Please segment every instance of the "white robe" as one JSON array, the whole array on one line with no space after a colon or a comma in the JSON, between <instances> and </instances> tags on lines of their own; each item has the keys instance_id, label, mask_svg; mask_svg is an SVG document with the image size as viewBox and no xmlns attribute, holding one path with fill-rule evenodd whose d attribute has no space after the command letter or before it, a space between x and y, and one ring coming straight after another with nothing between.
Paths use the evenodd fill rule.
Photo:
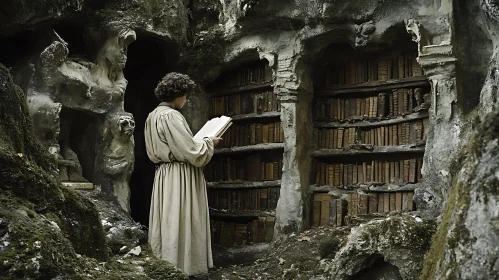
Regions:
<instances>
[{"instance_id":1,"label":"white robe","mask_svg":"<svg viewBox=\"0 0 499 280\"><path fill-rule=\"evenodd\" d=\"M150 160L156 163L160 163L156 170L152 195L149 222L149 241L154 255L175 265L188 275L207 273L209 268L213 267L210 230L210 223L205 179L201 168L208 163L213 155L214 147L212 139L195 140L185 119L181 113L161 103L147 118L145 128L145 137L147 153Z\"/></svg>"}]
</instances>

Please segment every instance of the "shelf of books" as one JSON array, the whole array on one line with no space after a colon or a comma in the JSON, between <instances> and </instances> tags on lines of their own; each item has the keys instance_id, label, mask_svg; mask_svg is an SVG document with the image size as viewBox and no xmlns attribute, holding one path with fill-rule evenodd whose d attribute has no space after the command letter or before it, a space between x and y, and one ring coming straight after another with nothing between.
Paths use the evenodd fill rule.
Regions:
<instances>
[{"instance_id":1,"label":"shelf of books","mask_svg":"<svg viewBox=\"0 0 499 280\"><path fill-rule=\"evenodd\" d=\"M427 98L431 88L416 60L417 52L398 53L392 52L375 55L347 56L347 60L328 64L317 72L314 100L314 124L311 175L312 209L311 226L329 226L334 227L348 225L354 217L377 215L397 210L404 211L414 210L413 190L420 185L422 178L421 170L429 121Z\"/></svg>"},{"instance_id":2,"label":"shelf of books","mask_svg":"<svg viewBox=\"0 0 499 280\"><path fill-rule=\"evenodd\" d=\"M233 124L222 137L223 141L215 151L214 157L204 169L207 182L213 244L221 246L241 246L272 241L275 222L275 211L280 192L284 135L280 119L280 104L273 92L272 79L272 71L264 60L246 65L223 74L206 88L210 94L210 117L225 115L231 117Z\"/></svg>"}]
</instances>

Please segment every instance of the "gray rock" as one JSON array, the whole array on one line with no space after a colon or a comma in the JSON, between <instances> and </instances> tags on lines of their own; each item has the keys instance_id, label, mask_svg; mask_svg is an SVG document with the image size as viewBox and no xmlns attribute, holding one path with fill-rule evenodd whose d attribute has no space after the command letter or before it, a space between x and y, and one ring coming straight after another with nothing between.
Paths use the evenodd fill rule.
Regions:
<instances>
[{"instance_id":1,"label":"gray rock","mask_svg":"<svg viewBox=\"0 0 499 280\"><path fill-rule=\"evenodd\" d=\"M430 240L436 228L436 221L432 219L423 219L407 214L390 216L380 220L375 220L353 228L347 239L346 243L337 253L334 259L330 262L324 262L322 268L333 279L418 279L426 253L430 246ZM377 274L376 278L365 278L372 277Z\"/></svg>"},{"instance_id":2,"label":"gray rock","mask_svg":"<svg viewBox=\"0 0 499 280\"><path fill-rule=\"evenodd\" d=\"M453 186L437 232L434 237L431 249L426 260L421 279L499 279L499 264L497 256L499 255L499 222L499 172L499 135L498 131L499 113L495 111L486 117L482 126L477 131L466 148L461 151L465 155L465 162Z\"/></svg>"}]
</instances>

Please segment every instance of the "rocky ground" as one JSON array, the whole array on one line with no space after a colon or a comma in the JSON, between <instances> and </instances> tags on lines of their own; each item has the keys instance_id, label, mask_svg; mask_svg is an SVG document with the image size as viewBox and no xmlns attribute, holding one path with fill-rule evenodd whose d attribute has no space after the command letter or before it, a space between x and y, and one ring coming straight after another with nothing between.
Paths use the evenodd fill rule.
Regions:
<instances>
[{"instance_id":1,"label":"rocky ground","mask_svg":"<svg viewBox=\"0 0 499 280\"><path fill-rule=\"evenodd\" d=\"M345 242L346 237L350 229L346 227L338 228L324 228L320 227L306 231L300 235L291 235L281 241L276 243L270 248L270 252L263 257L250 264L234 265L227 267L217 268L212 271L210 277L213 279L299 279L328 279L321 275L324 271L319 270L320 265L332 257L339 246L341 242Z\"/></svg>"},{"instance_id":2,"label":"rocky ground","mask_svg":"<svg viewBox=\"0 0 499 280\"><path fill-rule=\"evenodd\" d=\"M424 256L430 245L431 235L435 232L436 226L435 220L420 218L418 212L406 213L394 212L386 217L379 217L365 223L351 227L327 228L316 228L306 231L299 235L291 235L275 243L265 257L261 258L250 264L236 265L214 269L211 273L211 279L237 280L242 279L375 279L395 280L402 279L418 279Z\"/></svg>"},{"instance_id":3,"label":"rocky ground","mask_svg":"<svg viewBox=\"0 0 499 280\"><path fill-rule=\"evenodd\" d=\"M99 213L106 237L110 258L108 262L95 262L85 265L95 268L87 273L88 279L160 279L187 279L187 276L167 262L159 260L153 256L147 241L147 229L132 219L129 214L116 204L102 199L102 195L100 195L100 187L98 186L92 191L77 191L90 200L96 207Z\"/></svg>"}]
</instances>

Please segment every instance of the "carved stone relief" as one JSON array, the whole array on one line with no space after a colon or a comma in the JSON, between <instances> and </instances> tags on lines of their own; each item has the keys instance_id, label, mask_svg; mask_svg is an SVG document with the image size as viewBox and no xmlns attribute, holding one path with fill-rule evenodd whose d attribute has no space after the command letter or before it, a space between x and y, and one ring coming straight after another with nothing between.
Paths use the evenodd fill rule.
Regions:
<instances>
[{"instance_id":1,"label":"carved stone relief","mask_svg":"<svg viewBox=\"0 0 499 280\"><path fill-rule=\"evenodd\" d=\"M89 45L93 45L94 52L79 56L70 55L70 45L54 31L45 38L46 44L26 62L17 66L18 82L28 95L28 104L34 121L36 134L47 149L58 159L61 181L78 182L87 181L83 176L82 166L75 151L70 145L70 138L72 119L59 119L62 106L72 109L113 121L91 124L97 126L97 130L108 131L112 137L103 137L97 142L85 146L105 147L105 149L97 149L97 158L105 159L101 168L93 168L93 178L107 176L109 184L113 187L112 193L117 196L120 204L125 210L129 210L129 188L128 183L133 167L134 152L132 135L135 125L132 115L124 113L118 114L112 112L123 111L124 95L127 84L123 72L127 59L127 48L136 38L135 31L128 29L117 30L105 27L99 32L88 30L87 39ZM79 141L95 141L94 137L83 136ZM90 61L86 56L96 58Z\"/></svg>"},{"instance_id":2,"label":"carved stone relief","mask_svg":"<svg viewBox=\"0 0 499 280\"><path fill-rule=\"evenodd\" d=\"M103 155L102 170L107 179L103 182L111 182L112 186L107 186L106 183L102 186L103 190L114 193L119 203L125 211L130 211L129 201L130 197L130 193L129 182L134 165L134 143L133 134L135 127L135 122L132 114L124 112L113 114L107 119L103 135L105 144Z\"/></svg>"},{"instance_id":3,"label":"carved stone relief","mask_svg":"<svg viewBox=\"0 0 499 280\"><path fill-rule=\"evenodd\" d=\"M42 94L38 95L28 96L27 100L30 113L33 119L34 132L37 136L39 140L56 159L59 153L60 148L58 142L60 130L60 121L59 114L62 108L61 104L55 102L47 96Z\"/></svg>"},{"instance_id":4,"label":"carved stone relief","mask_svg":"<svg viewBox=\"0 0 499 280\"><path fill-rule=\"evenodd\" d=\"M134 31L125 29L119 32L119 34L113 37L109 38L99 52L97 58L97 64L91 71L93 77L97 85L112 90L117 90L119 94L123 94L127 85L127 81L124 76L123 72L127 59L127 49L129 44L136 40L136 35Z\"/></svg>"},{"instance_id":5,"label":"carved stone relief","mask_svg":"<svg viewBox=\"0 0 499 280\"><path fill-rule=\"evenodd\" d=\"M365 46L371 35L375 32L376 28L373 21L368 21L354 27L356 32L355 44L357 47L364 46Z\"/></svg>"}]
</instances>

